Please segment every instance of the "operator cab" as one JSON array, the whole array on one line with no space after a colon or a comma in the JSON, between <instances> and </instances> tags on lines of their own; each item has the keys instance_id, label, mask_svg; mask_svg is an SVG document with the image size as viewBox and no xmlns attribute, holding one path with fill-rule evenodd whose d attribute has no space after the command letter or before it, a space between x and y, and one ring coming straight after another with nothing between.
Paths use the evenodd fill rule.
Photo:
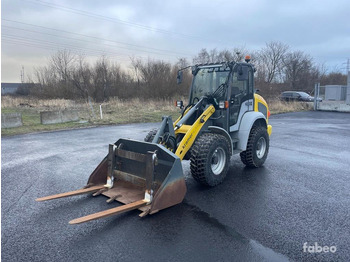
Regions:
<instances>
[{"instance_id":1,"label":"operator cab","mask_svg":"<svg viewBox=\"0 0 350 262\"><path fill-rule=\"evenodd\" d=\"M201 97L213 94L217 89L220 86L224 84L226 85L230 74L231 70L230 66L226 64L216 64L210 65L196 66L192 67L193 80L192 85L190 97L190 104L194 104L198 102Z\"/></svg>"},{"instance_id":2,"label":"operator cab","mask_svg":"<svg viewBox=\"0 0 350 262\"><path fill-rule=\"evenodd\" d=\"M197 65L192 67L193 79L190 94L189 104L195 105L201 98L206 97L210 98L210 102L215 106L216 110L215 114L213 118L215 122L213 125L221 127L227 130L233 131L238 130L238 121L243 114L248 111L253 111L254 99L254 82L253 77L254 69L252 65L248 63L237 63L233 62L229 63L225 62L225 63Z\"/></svg>"}]
</instances>

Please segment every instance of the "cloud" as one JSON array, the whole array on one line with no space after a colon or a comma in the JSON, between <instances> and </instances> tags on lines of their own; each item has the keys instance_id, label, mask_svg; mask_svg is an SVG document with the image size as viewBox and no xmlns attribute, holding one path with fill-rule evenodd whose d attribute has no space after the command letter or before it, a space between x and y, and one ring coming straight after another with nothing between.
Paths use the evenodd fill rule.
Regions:
<instances>
[{"instance_id":1,"label":"cloud","mask_svg":"<svg viewBox=\"0 0 350 262\"><path fill-rule=\"evenodd\" d=\"M238 46L244 46L249 50L260 49L266 42L279 41L287 44L294 50L306 51L318 62L325 62L331 65L344 63L350 51L350 23L347 23L350 4L347 0L329 1L298 0L294 1L261 0L233 1L186 1L182 0L174 1L100 1L88 0L84 1L4 0L2 4L2 67L7 67L2 72L2 81L19 81L19 74L8 73L24 64L28 67L42 65L47 57L60 48L64 48L93 57L105 54L117 59L122 63L126 63L131 56L151 57L173 62L180 57L192 58L202 48L232 49ZM42 27L16 23L7 20L17 21ZM51 28L56 30L42 28Z\"/></svg>"}]
</instances>

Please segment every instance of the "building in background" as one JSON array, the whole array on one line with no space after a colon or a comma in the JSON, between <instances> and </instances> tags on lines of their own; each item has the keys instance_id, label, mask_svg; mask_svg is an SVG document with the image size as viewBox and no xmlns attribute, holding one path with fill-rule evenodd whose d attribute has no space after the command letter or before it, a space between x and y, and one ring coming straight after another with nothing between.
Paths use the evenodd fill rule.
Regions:
<instances>
[{"instance_id":1,"label":"building in background","mask_svg":"<svg viewBox=\"0 0 350 262\"><path fill-rule=\"evenodd\" d=\"M22 84L23 83L1 83L1 95L15 95L17 91Z\"/></svg>"},{"instance_id":2,"label":"building in background","mask_svg":"<svg viewBox=\"0 0 350 262\"><path fill-rule=\"evenodd\" d=\"M35 85L36 84L30 83L1 83L1 95L10 95L27 96L29 95L31 90Z\"/></svg>"},{"instance_id":3,"label":"building in background","mask_svg":"<svg viewBox=\"0 0 350 262\"><path fill-rule=\"evenodd\" d=\"M325 88L325 100L330 101L344 101L346 100L347 92L347 86L337 85L326 85Z\"/></svg>"}]
</instances>

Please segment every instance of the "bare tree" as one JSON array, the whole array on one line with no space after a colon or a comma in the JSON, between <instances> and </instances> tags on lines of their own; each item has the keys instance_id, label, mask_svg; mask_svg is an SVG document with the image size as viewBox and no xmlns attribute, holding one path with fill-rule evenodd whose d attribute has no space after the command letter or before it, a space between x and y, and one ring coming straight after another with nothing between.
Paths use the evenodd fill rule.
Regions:
<instances>
[{"instance_id":1,"label":"bare tree","mask_svg":"<svg viewBox=\"0 0 350 262\"><path fill-rule=\"evenodd\" d=\"M110 82L110 63L106 56L102 56L96 63L94 69L94 96L95 100L100 102L108 100L110 95L110 87L111 89Z\"/></svg>"},{"instance_id":2,"label":"bare tree","mask_svg":"<svg viewBox=\"0 0 350 262\"><path fill-rule=\"evenodd\" d=\"M179 58L176 64L174 65L176 66L180 69L189 66L189 63L186 58Z\"/></svg>"},{"instance_id":3,"label":"bare tree","mask_svg":"<svg viewBox=\"0 0 350 262\"><path fill-rule=\"evenodd\" d=\"M88 102L91 96L92 86L92 74L91 69L89 65L86 61L84 55L83 57L82 55L78 57L77 62L74 67L72 71L71 82L72 80L73 85L78 91L79 92L81 97L85 99Z\"/></svg>"},{"instance_id":4,"label":"bare tree","mask_svg":"<svg viewBox=\"0 0 350 262\"><path fill-rule=\"evenodd\" d=\"M215 48L209 51L209 63L213 63L218 62L218 52L216 48Z\"/></svg>"},{"instance_id":5,"label":"bare tree","mask_svg":"<svg viewBox=\"0 0 350 262\"><path fill-rule=\"evenodd\" d=\"M60 98L64 97L63 92L60 92L59 87L59 79L56 72L54 68L49 64L50 65L40 67L38 68L34 68L34 79L37 84L36 85L32 92L33 95L36 96L43 98Z\"/></svg>"},{"instance_id":6,"label":"bare tree","mask_svg":"<svg viewBox=\"0 0 350 262\"><path fill-rule=\"evenodd\" d=\"M311 57L305 54L301 51L294 51L285 55L283 62L284 68L285 82L289 83L291 89L296 90L303 90L307 89L310 85L309 81L314 73L314 70Z\"/></svg>"},{"instance_id":7,"label":"bare tree","mask_svg":"<svg viewBox=\"0 0 350 262\"><path fill-rule=\"evenodd\" d=\"M339 71L331 72L328 74L324 75L320 77L320 81L321 85L347 85L347 75L343 74L339 69Z\"/></svg>"},{"instance_id":8,"label":"bare tree","mask_svg":"<svg viewBox=\"0 0 350 262\"><path fill-rule=\"evenodd\" d=\"M176 63L172 64L159 60L149 58L146 62L140 58L131 57L131 70L125 71L116 63L103 56L93 64L88 63L85 57L73 54L67 50L59 51L50 58L48 64L35 70L33 82L38 83L33 88L31 94L46 98L91 99L101 102L115 96L125 99L133 97L152 98L173 98L180 95L187 95L192 78L191 70L184 71L184 79L181 85L176 85L176 75L178 70L190 64L185 58L180 58ZM298 90L312 90L315 82L320 81L325 84L336 83L339 78L343 79L343 75L334 73L326 74L323 66L316 66L310 56L300 51L288 52L289 46L279 42L269 42L263 48L254 52L248 53L244 47L220 50L216 49L208 50L204 48L193 58L193 63L204 63L230 61L241 62L247 54L251 54L251 61L257 69L255 76L256 88L259 88L265 97L275 97L285 88L292 88Z\"/></svg>"},{"instance_id":9,"label":"bare tree","mask_svg":"<svg viewBox=\"0 0 350 262\"><path fill-rule=\"evenodd\" d=\"M257 52L256 62L260 72L264 75L264 79L266 83L270 83L276 80L277 74L282 71L283 63L283 59L289 48L288 45L278 42L273 41L265 44L267 45L261 49L261 50Z\"/></svg>"},{"instance_id":10,"label":"bare tree","mask_svg":"<svg viewBox=\"0 0 350 262\"><path fill-rule=\"evenodd\" d=\"M112 63L110 67L110 71L109 75L111 88L110 91L110 95L119 97L123 96L128 92L123 92L123 89L130 88L127 84L127 78L124 72L121 68L117 63Z\"/></svg>"},{"instance_id":11,"label":"bare tree","mask_svg":"<svg viewBox=\"0 0 350 262\"><path fill-rule=\"evenodd\" d=\"M250 55L249 54L248 50L244 47L234 47L232 51L232 61L238 62L242 62L246 55Z\"/></svg>"},{"instance_id":12,"label":"bare tree","mask_svg":"<svg viewBox=\"0 0 350 262\"><path fill-rule=\"evenodd\" d=\"M196 55L193 59L193 63L196 64L202 64L209 63L210 61L210 56L207 50L205 49L207 48L202 48L204 49L201 49L197 56Z\"/></svg>"},{"instance_id":13,"label":"bare tree","mask_svg":"<svg viewBox=\"0 0 350 262\"><path fill-rule=\"evenodd\" d=\"M73 54L69 51L65 49L66 50L59 50L56 54L52 55L50 60L51 62L52 67L58 75L58 77L66 83L68 82L71 72L72 67L75 62L77 58L77 56Z\"/></svg>"},{"instance_id":14,"label":"bare tree","mask_svg":"<svg viewBox=\"0 0 350 262\"><path fill-rule=\"evenodd\" d=\"M230 51L226 49L219 51L215 48L209 51L209 53L204 47L193 59L193 63L196 64L212 63L230 61L241 62L245 56L249 53L248 52L244 47L235 47Z\"/></svg>"},{"instance_id":15,"label":"bare tree","mask_svg":"<svg viewBox=\"0 0 350 262\"><path fill-rule=\"evenodd\" d=\"M135 80L136 78L137 83L137 87L141 86L140 85L140 68L142 64L142 59L140 58L130 57L131 63L131 67L133 71L134 75Z\"/></svg>"},{"instance_id":16,"label":"bare tree","mask_svg":"<svg viewBox=\"0 0 350 262\"><path fill-rule=\"evenodd\" d=\"M234 56L233 56L232 52L228 51L230 50L225 49L221 51L220 51L218 55L218 61L222 61L222 62L226 61L227 62L232 61L234 60Z\"/></svg>"}]
</instances>

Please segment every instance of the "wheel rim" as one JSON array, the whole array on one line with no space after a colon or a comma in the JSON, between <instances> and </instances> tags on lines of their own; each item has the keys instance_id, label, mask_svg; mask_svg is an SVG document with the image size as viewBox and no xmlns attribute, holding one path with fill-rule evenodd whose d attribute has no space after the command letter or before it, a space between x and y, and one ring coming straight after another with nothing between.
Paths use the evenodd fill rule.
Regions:
<instances>
[{"instance_id":1,"label":"wheel rim","mask_svg":"<svg viewBox=\"0 0 350 262\"><path fill-rule=\"evenodd\" d=\"M224 149L220 147L218 147L214 152L211 159L211 169L214 175L220 175L222 172L225 166L226 162L226 155Z\"/></svg>"},{"instance_id":2,"label":"wheel rim","mask_svg":"<svg viewBox=\"0 0 350 262\"><path fill-rule=\"evenodd\" d=\"M267 147L266 143L266 139L264 137L260 137L258 141L257 142L256 154L259 159L263 158L264 154L265 156L266 147Z\"/></svg>"}]
</instances>

